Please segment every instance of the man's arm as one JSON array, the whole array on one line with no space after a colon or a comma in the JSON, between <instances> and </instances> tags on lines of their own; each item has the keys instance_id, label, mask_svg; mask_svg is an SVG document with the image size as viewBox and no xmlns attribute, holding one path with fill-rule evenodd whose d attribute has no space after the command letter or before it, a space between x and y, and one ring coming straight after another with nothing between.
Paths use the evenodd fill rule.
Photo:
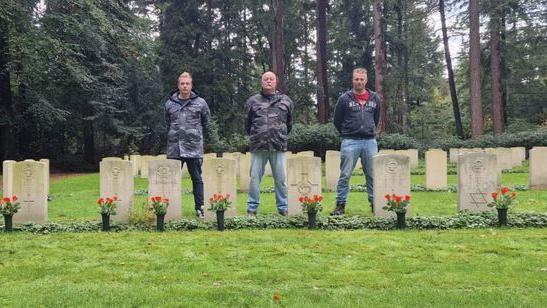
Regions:
<instances>
[{"instance_id":1,"label":"man's arm","mask_svg":"<svg viewBox=\"0 0 547 308\"><path fill-rule=\"evenodd\" d=\"M247 134L250 135L251 127L253 119L251 104L251 98L249 98L245 104L244 113L245 111L245 129Z\"/></svg>"},{"instance_id":2,"label":"man's arm","mask_svg":"<svg viewBox=\"0 0 547 308\"><path fill-rule=\"evenodd\" d=\"M383 103L379 94L377 92L376 94L375 94L377 97L376 101L377 103L376 109L374 113L374 119L376 128L378 128L380 118L381 106Z\"/></svg>"},{"instance_id":3,"label":"man's arm","mask_svg":"<svg viewBox=\"0 0 547 308\"><path fill-rule=\"evenodd\" d=\"M334 112L333 123L335 127L338 131L340 134L342 131L342 124L344 117L344 107L345 101L341 98L344 96L340 96L336 104Z\"/></svg>"},{"instance_id":4,"label":"man's arm","mask_svg":"<svg viewBox=\"0 0 547 308\"><path fill-rule=\"evenodd\" d=\"M165 118L166 123L167 127L167 131L169 131L170 123L170 114L169 116L168 108L169 102L166 102L164 106Z\"/></svg>"},{"instance_id":5,"label":"man's arm","mask_svg":"<svg viewBox=\"0 0 547 308\"><path fill-rule=\"evenodd\" d=\"M207 103L204 101L202 102L205 104L203 104L201 112L201 123L205 131L209 129L210 115L210 110Z\"/></svg>"},{"instance_id":6,"label":"man's arm","mask_svg":"<svg viewBox=\"0 0 547 308\"><path fill-rule=\"evenodd\" d=\"M204 139L206 139L211 145L219 141L217 140L212 140L213 138L212 133L210 127L210 110L207 103L203 99L203 104L200 115L201 117L201 122L203 129L203 133Z\"/></svg>"},{"instance_id":7,"label":"man's arm","mask_svg":"<svg viewBox=\"0 0 547 308\"><path fill-rule=\"evenodd\" d=\"M290 133L292 129L293 123L293 122L294 102L287 96L287 100L289 101L289 108L287 116L287 124L286 122L287 128L287 133Z\"/></svg>"}]
</instances>

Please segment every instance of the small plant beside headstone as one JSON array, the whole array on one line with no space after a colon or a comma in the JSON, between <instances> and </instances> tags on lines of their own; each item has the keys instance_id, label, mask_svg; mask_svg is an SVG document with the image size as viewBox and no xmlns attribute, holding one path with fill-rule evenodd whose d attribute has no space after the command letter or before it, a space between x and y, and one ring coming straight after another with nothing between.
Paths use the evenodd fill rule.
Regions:
<instances>
[{"instance_id":1,"label":"small plant beside headstone","mask_svg":"<svg viewBox=\"0 0 547 308\"><path fill-rule=\"evenodd\" d=\"M13 198L5 197L0 200L0 211L2 214L4 218L4 232L8 232L12 231L12 223L13 215L18 212L18 211L21 207L19 202L17 202L18 198L15 195L11 197Z\"/></svg>"},{"instance_id":2,"label":"small plant beside headstone","mask_svg":"<svg viewBox=\"0 0 547 308\"><path fill-rule=\"evenodd\" d=\"M396 225L398 229L402 229L406 227L406 214L407 210L406 207L410 205L410 195L401 196L394 194L386 194L385 196L386 202L386 206L383 207L384 210L395 212L397 216L397 223Z\"/></svg>"},{"instance_id":3,"label":"small plant beside headstone","mask_svg":"<svg viewBox=\"0 0 547 308\"><path fill-rule=\"evenodd\" d=\"M316 220L318 212L322 211L323 208L321 202L324 198L320 195L315 195L311 198L307 196L303 196L299 197L299 201L301 204L304 213L307 213L308 217L308 229L315 229L317 224Z\"/></svg>"},{"instance_id":4,"label":"small plant beside headstone","mask_svg":"<svg viewBox=\"0 0 547 308\"><path fill-rule=\"evenodd\" d=\"M102 231L109 231L110 229L110 216L112 215L116 215L116 210L118 198L117 196L113 196L112 198L108 197L106 198L100 197L97 202L99 206L99 210L101 214L102 218Z\"/></svg>"},{"instance_id":5,"label":"small plant beside headstone","mask_svg":"<svg viewBox=\"0 0 547 308\"><path fill-rule=\"evenodd\" d=\"M217 229L222 232L225 228L224 219L224 212L230 208L232 203L229 199L231 194L224 195L215 193L212 197L209 198L210 206L208 210L216 212L217 224Z\"/></svg>"},{"instance_id":6,"label":"small plant beside headstone","mask_svg":"<svg viewBox=\"0 0 547 308\"><path fill-rule=\"evenodd\" d=\"M493 201L488 204L489 207L495 207L498 213L498 222L499 226L507 226L507 214L508 210L512 205L516 198L516 192L512 191L507 187L502 187L499 192L494 192L491 194Z\"/></svg>"},{"instance_id":7,"label":"small plant beside headstone","mask_svg":"<svg viewBox=\"0 0 547 308\"><path fill-rule=\"evenodd\" d=\"M164 231L164 219L167 212L167 209L169 205L169 199L161 197L162 196L155 196L150 198L151 202L151 209L154 213L156 216L156 230L161 232Z\"/></svg>"}]
</instances>

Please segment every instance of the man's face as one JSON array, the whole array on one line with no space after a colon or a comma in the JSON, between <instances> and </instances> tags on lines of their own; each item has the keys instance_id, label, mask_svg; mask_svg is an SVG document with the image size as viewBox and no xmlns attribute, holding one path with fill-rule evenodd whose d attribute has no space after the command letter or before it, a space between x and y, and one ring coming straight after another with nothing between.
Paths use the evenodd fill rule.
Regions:
<instances>
[{"instance_id":1,"label":"man's face","mask_svg":"<svg viewBox=\"0 0 547 308\"><path fill-rule=\"evenodd\" d=\"M357 73L353 73L353 80L352 78L353 87L356 92L362 92L364 89L365 91L367 80L367 74L363 73L359 73L355 72Z\"/></svg>"},{"instance_id":2,"label":"man's face","mask_svg":"<svg viewBox=\"0 0 547 308\"><path fill-rule=\"evenodd\" d=\"M266 72L262 77L262 87L264 92L272 93L275 92L276 88L276 77L274 73L270 72Z\"/></svg>"},{"instance_id":3,"label":"man's face","mask_svg":"<svg viewBox=\"0 0 547 308\"><path fill-rule=\"evenodd\" d=\"M187 95L191 92L192 88L192 80L191 78L183 77L178 80L178 88L181 94L183 95Z\"/></svg>"}]
</instances>

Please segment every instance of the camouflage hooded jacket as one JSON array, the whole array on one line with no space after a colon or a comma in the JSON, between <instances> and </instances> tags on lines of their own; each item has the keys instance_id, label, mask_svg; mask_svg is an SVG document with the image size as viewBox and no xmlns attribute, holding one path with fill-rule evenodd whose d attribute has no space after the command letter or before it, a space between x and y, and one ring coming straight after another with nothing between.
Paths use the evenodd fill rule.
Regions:
<instances>
[{"instance_id":1,"label":"camouflage hooded jacket","mask_svg":"<svg viewBox=\"0 0 547 308\"><path fill-rule=\"evenodd\" d=\"M292 113L294 108L294 104L288 96L277 92L272 95L266 95L259 93L248 99L245 106L245 126L247 134L250 136L250 151L286 151L288 135L292 127Z\"/></svg>"},{"instance_id":2,"label":"camouflage hooded jacket","mask_svg":"<svg viewBox=\"0 0 547 308\"><path fill-rule=\"evenodd\" d=\"M169 158L203 158L204 133L207 134L210 117L210 111L208 106L204 99L192 91L189 99L183 100L178 97L180 91L176 90L171 92L169 98L165 104L165 114L168 127L166 156Z\"/></svg>"}]
</instances>

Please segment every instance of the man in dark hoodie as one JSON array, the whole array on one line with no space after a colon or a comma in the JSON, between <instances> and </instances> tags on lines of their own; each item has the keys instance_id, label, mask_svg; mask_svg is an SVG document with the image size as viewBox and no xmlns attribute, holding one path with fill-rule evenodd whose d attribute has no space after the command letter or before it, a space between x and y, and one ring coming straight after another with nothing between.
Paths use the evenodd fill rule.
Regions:
<instances>
[{"instance_id":1,"label":"man in dark hoodie","mask_svg":"<svg viewBox=\"0 0 547 308\"><path fill-rule=\"evenodd\" d=\"M367 71L363 68L357 68L353 70L353 89L342 94L338 100L335 109L333 122L341 137L341 154L340 175L337 187L336 208L330 215L343 215L345 212L346 201L349 189L348 184L357 161L360 157L366 180L368 198L371 208L373 208L373 157L377 154L378 150L376 138L377 128L379 122L381 98L378 94L366 88L367 78Z\"/></svg>"},{"instance_id":2,"label":"man in dark hoodie","mask_svg":"<svg viewBox=\"0 0 547 308\"><path fill-rule=\"evenodd\" d=\"M182 161L182 166L186 163L190 174L193 186L193 191L196 215L202 219L204 215L204 191L203 186L202 173L204 133L208 133L208 127L210 116L210 110L205 100L192 91L192 78L189 73L183 72L178 79L178 90L172 91L165 105L166 120L168 125L167 146L166 154L168 159L176 159Z\"/></svg>"},{"instance_id":3,"label":"man in dark hoodie","mask_svg":"<svg viewBox=\"0 0 547 308\"><path fill-rule=\"evenodd\" d=\"M276 75L272 72L267 72L262 75L262 91L248 99L245 106L245 128L250 137L251 164L247 214L255 217L260 199L260 183L264 173L265 164L269 161L274 179L276 199L276 206L280 215L287 216L288 212L286 173L286 165L287 159L286 155L288 134L292 127L292 112L295 106L290 98L276 90Z\"/></svg>"}]
</instances>

